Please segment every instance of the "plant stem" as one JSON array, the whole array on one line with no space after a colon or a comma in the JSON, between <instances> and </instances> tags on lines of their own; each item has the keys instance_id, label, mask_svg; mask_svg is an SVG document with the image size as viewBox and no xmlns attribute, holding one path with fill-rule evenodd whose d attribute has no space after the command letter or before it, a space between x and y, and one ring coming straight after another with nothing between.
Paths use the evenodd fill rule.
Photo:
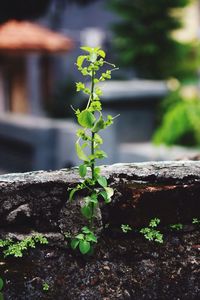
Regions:
<instances>
[{"instance_id":1,"label":"plant stem","mask_svg":"<svg viewBox=\"0 0 200 300\"><path fill-rule=\"evenodd\" d=\"M93 96L94 90L94 79L95 73L93 69L92 71L92 76L91 93L91 101L95 100L94 99L94 94ZM90 229L93 230L94 224L93 225L94 221L94 203L91 203L92 215L91 219L90 220ZM93 131L92 134L91 139L92 137L91 144L91 155L94 155L94 142L95 134ZM94 172L95 164L95 160L92 160L91 165L92 180L96 179L95 178Z\"/></svg>"}]
</instances>

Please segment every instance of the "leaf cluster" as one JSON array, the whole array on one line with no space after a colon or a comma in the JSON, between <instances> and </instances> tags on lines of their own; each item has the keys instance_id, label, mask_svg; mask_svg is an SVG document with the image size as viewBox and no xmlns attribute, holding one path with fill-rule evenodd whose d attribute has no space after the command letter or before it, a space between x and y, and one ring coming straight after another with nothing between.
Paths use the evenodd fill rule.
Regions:
<instances>
[{"instance_id":1,"label":"leaf cluster","mask_svg":"<svg viewBox=\"0 0 200 300\"><path fill-rule=\"evenodd\" d=\"M26 238L20 241L16 242L15 243L12 239L0 240L0 248L1 248L5 249L3 251L4 257L11 256L18 257L22 257L24 252L30 248L35 248L37 243L42 244L48 244L48 242L47 238L40 234L38 234Z\"/></svg>"},{"instance_id":2,"label":"leaf cluster","mask_svg":"<svg viewBox=\"0 0 200 300\"><path fill-rule=\"evenodd\" d=\"M50 287L48 283L46 282L44 282L42 286L43 291L47 291L46 292L48 291Z\"/></svg>"},{"instance_id":3,"label":"leaf cluster","mask_svg":"<svg viewBox=\"0 0 200 300\"><path fill-rule=\"evenodd\" d=\"M141 233L143 234L146 239L150 241L154 241L159 243L163 243L163 235L159 230L155 229L159 224L161 219L155 218L151 220L150 221L149 226L141 229L140 232Z\"/></svg>"},{"instance_id":4,"label":"leaf cluster","mask_svg":"<svg viewBox=\"0 0 200 300\"><path fill-rule=\"evenodd\" d=\"M177 91L172 93L165 99L163 115L160 125L156 131L153 137L153 142L157 145L161 144L165 144L169 146L173 145L194 146L200 146L200 102L198 96L190 99L181 95L181 90Z\"/></svg>"},{"instance_id":5,"label":"leaf cluster","mask_svg":"<svg viewBox=\"0 0 200 300\"><path fill-rule=\"evenodd\" d=\"M132 231L132 227L131 229L130 225L126 224L122 224L121 227L121 228L124 233L129 233L127 232Z\"/></svg>"},{"instance_id":6,"label":"leaf cluster","mask_svg":"<svg viewBox=\"0 0 200 300\"><path fill-rule=\"evenodd\" d=\"M171 229L176 230L178 231L183 229L183 224L179 223L175 224L171 224L170 227Z\"/></svg>"},{"instance_id":7,"label":"leaf cluster","mask_svg":"<svg viewBox=\"0 0 200 300\"><path fill-rule=\"evenodd\" d=\"M192 223L193 224L195 224L200 225L200 219L196 218L193 218Z\"/></svg>"},{"instance_id":8,"label":"leaf cluster","mask_svg":"<svg viewBox=\"0 0 200 300\"><path fill-rule=\"evenodd\" d=\"M96 243L97 243L97 239L93 232L86 226L84 226L79 234L74 237L71 241L71 245L72 249L77 249L75 248L79 247L79 249L82 254L86 254L90 252L92 252L93 248L93 244Z\"/></svg>"}]
</instances>

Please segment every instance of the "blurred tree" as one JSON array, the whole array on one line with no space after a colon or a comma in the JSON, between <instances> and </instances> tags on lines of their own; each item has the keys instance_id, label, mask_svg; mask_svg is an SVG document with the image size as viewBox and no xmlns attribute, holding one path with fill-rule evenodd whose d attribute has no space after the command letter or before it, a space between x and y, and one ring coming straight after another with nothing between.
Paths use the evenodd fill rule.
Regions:
<instances>
[{"instance_id":1,"label":"blurred tree","mask_svg":"<svg viewBox=\"0 0 200 300\"><path fill-rule=\"evenodd\" d=\"M138 76L161 79L173 76L177 77L180 79L196 75L197 63L197 52L191 43L185 44L177 41L172 37L171 32L182 27L182 21L172 14L172 10L178 8L182 8L188 5L192 0L156 0L152 1L146 0L109 0L108 3L110 8L121 16L121 21L113 26L115 34L115 45L119 58L120 64L136 70Z\"/></svg>"},{"instance_id":2,"label":"blurred tree","mask_svg":"<svg viewBox=\"0 0 200 300\"><path fill-rule=\"evenodd\" d=\"M169 146L173 145L194 146L200 146L200 104L198 92L197 88L187 85L189 86L182 87L173 92L168 95L162 104L162 113L161 122L159 127L154 134L153 138L153 142L157 145L164 144Z\"/></svg>"}]
</instances>

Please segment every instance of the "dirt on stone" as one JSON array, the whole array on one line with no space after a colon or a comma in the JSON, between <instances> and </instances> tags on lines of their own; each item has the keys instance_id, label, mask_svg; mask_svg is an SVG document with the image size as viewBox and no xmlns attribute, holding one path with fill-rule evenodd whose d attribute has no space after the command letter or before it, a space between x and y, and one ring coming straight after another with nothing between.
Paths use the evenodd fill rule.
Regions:
<instances>
[{"instance_id":1,"label":"dirt on stone","mask_svg":"<svg viewBox=\"0 0 200 300\"><path fill-rule=\"evenodd\" d=\"M67 247L59 247L48 245L38 247L30 251L22 258L17 259L11 258L1 261L1 276L3 277L5 284L3 292L5 300L37 300L41 299L46 300L50 299L65 300L97 300L132 299L136 300L147 299L165 299L169 300L178 299L184 300L200 299L200 240L199 227L193 230L169 231L164 233L164 244L146 241L141 234L130 234L120 233L120 230L116 231L104 230L103 234L100 238L93 255L89 256L83 256L77 251L76 253ZM43 290L43 283L50 285L48 291Z\"/></svg>"}]
</instances>

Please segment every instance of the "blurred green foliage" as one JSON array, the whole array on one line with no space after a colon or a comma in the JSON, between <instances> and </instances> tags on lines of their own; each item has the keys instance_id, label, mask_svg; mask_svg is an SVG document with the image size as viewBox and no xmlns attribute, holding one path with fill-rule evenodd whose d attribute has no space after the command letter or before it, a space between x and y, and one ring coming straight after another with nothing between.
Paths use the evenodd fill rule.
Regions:
<instances>
[{"instance_id":1,"label":"blurred green foliage","mask_svg":"<svg viewBox=\"0 0 200 300\"><path fill-rule=\"evenodd\" d=\"M155 133L153 139L154 143L158 145L160 144L173 145L196 146L200 146L200 100L197 93L195 96L191 89L189 93L193 96L189 97L186 94L184 97L184 90L180 89L171 93L164 101L162 105L162 112L163 114L161 118L162 120L160 126Z\"/></svg>"},{"instance_id":2,"label":"blurred green foliage","mask_svg":"<svg viewBox=\"0 0 200 300\"><path fill-rule=\"evenodd\" d=\"M108 4L111 10L115 11L121 17L121 21L114 25L113 28L115 35L114 44L118 55L117 59L119 64L136 70L138 76L143 77L157 79L164 79L172 76L181 79L196 76L196 72L198 61L198 52L197 45L192 43L182 43L177 41L172 37L171 32L182 27L182 21L171 13L173 9L182 8L186 7L193 0L156 0L152 1L146 0L109 0Z\"/></svg>"}]
</instances>

